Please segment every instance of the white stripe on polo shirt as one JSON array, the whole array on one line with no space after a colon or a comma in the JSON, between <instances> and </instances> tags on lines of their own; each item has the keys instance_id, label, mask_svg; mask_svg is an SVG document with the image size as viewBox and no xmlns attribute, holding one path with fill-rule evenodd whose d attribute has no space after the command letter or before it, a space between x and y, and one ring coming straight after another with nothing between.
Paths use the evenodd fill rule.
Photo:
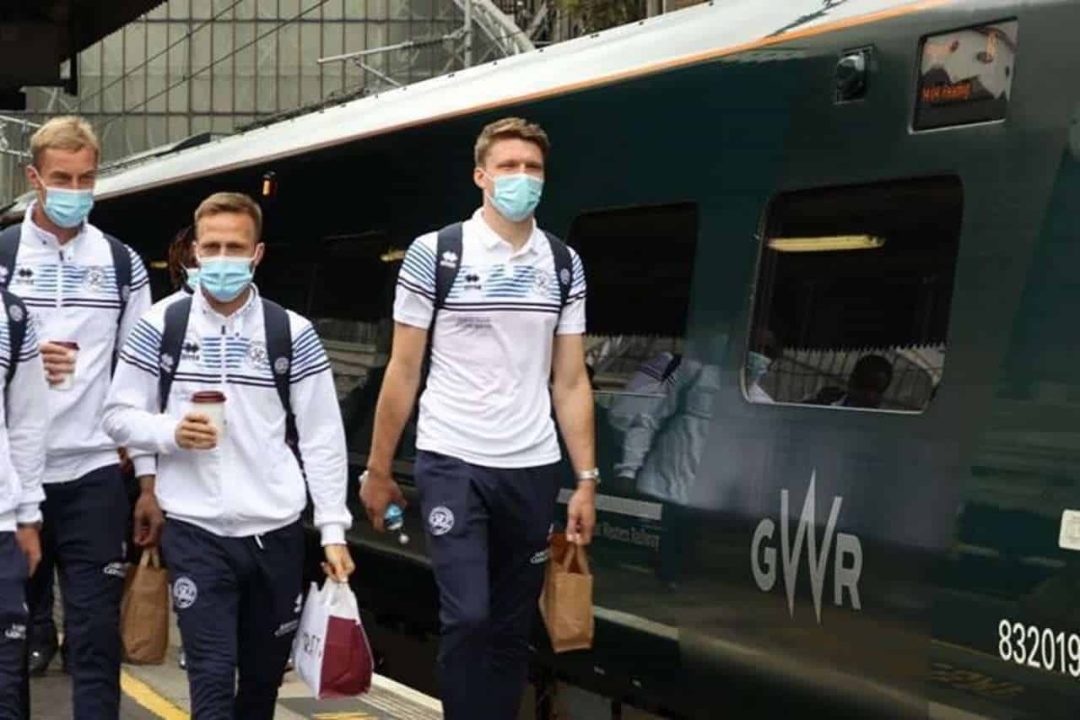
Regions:
<instances>
[{"instance_id":1,"label":"white stripe on polo shirt","mask_svg":"<svg viewBox=\"0 0 1080 720\"><path fill-rule=\"evenodd\" d=\"M573 277L567 305L561 312L559 290L549 240L535 225L527 242L517 252L485 223L480 209L463 226L463 246L458 273L435 323L430 370L425 390L420 399L417 449L449 455L480 466L507 468L531 467L558 462L560 455L551 409L549 386L554 334L584 334L586 285L584 269L578 254L571 249ZM426 329L431 326L435 293L437 233L430 233L417 238L409 247L399 274L394 309L394 321Z\"/></svg>"}]
</instances>

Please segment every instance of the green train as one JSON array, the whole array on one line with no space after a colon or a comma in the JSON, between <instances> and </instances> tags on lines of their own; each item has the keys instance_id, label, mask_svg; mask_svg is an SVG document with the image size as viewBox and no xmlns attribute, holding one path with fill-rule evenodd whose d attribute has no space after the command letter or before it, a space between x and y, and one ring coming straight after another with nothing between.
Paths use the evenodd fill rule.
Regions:
<instances>
[{"instance_id":1,"label":"green train","mask_svg":"<svg viewBox=\"0 0 1080 720\"><path fill-rule=\"evenodd\" d=\"M264 294L315 318L335 364L355 475L365 462L375 398L387 356L393 286L402 251L416 235L468 215L479 200L470 180L472 142L483 123L514 114L542 123L555 143L540 220L579 251L588 276L588 357L595 387L602 485L597 539L591 550L597 624L594 650L554 656L538 629L534 660L538 713L551 712L550 688L576 686L607 699L601 711L578 707L571 717L617 717L629 704L672 718L779 717L790 711L849 717L1058 719L1080 716L1080 329L1080 49L1078 0L785 0L718 1L148 158L117 168L100 182L95 221L157 261L200 199L214 190L245 189L263 199L268 252L257 279ZM422 688L432 687L425 654L437 629L436 599L414 503L407 516L410 544L375 534L359 519L349 536L359 560L356 590L384 655L381 671ZM406 441L394 469L408 487L413 449Z\"/></svg>"}]
</instances>

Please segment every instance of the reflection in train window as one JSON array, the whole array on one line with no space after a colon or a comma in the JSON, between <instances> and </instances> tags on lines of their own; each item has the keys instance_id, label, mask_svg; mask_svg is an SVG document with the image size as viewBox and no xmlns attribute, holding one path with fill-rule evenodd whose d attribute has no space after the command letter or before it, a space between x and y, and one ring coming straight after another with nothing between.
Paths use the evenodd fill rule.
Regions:
<instances>
[{"instance_id":1,"label":"reflection in train window","mask_svg":"<svg viewBox=\"0 0 1080 720\"><path fill-rule=\"evenodd\" d=\"M330 236L322 239L315 264L308 280L308 295L306 299L306 313L315 325L330 357L340 399L365 384L371 370L385 365L388 360L393 283L400 262L395 262L384 233L378 231Z\"/></svg>"},{"instance_id":2,"label":"reflection in train window","mask_svg":"<svg viewBox=\"0 0 1080 720\"><path fill-rule=\"evenodd\" d=\"M588 278L588 335L586 339L586 360L592 379L596 398L598 459L603 476L615 480L608 490L635 490L634 482L665 418L660 417L666 400L673 392L680 374L698 229L698 209L694 203L603 210L580 215L572 224L568 240L582 258Z\"/></svg>"},{"instance_id":3,"label":"reflection in train window","mask_svg":"<svg viewBox=\"0 0 1080 720\"><path fill-rule=\"evenodd\" d=\"M748 400L757 403L789 403L921 413L934 397L944 370L947 331L962 216L962 189L958 178L942 177L788 193L773 200L766 221L753 319L743 375L743 389Z\"/></svg>"},{"instance_id":4,"label":"reflection in train window","mask_svg":"<svg viewBox=\"0 0 1080 720\"><path fill-rule=\"evenodd\" d=\"M385 233L373 231L336 235L323 238L318 248L317 260L309 278L306 313L315 325L330 359L349 446L354 462L362 463L370 444L375 408L389 356L393 330L392 311L394 286L404 253L404 246L392 242ZM399 451L399 457L412 455L412 430L410 426Z\"/></svg>"}]
</instances>

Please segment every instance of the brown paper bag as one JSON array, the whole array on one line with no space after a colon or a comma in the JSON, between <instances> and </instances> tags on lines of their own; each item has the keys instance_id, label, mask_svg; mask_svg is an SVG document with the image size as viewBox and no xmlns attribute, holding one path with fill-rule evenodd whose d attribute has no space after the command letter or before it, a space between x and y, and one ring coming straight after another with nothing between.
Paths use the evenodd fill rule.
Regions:
<instances>
[{"instance_id":1,"label":"brown paper bag","mask_svg":"<svg viewBox=\"0 0 1080 720\"><path fill-rule=\"evenodd\" d=\"M169 588L166 571L161 566L157 548L143 549L139 564L129 569L126 579L121 608L121 633L124 662L139 664L160 664L164 662L168 642L169 620Z\"/></svg>"},{"instance_id":2,"label":"brown paper bag","mask_svg":"<svg viewBox=\"0 0 1080 720\"><path fill-rule=\"evenodd\" d=\"M568 542L564 533L555 533L551 540L551 555L546 567L544 584L540 602L540 610L555 653L591 648L594 634L593 598L593 578L590 573L584 547Z\"/></svg>"}]
</instances>

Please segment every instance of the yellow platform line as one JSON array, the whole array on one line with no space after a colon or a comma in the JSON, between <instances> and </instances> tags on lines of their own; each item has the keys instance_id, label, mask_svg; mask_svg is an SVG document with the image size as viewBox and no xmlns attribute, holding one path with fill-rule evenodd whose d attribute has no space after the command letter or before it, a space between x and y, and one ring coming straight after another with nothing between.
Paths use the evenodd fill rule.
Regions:
<instances>
[{"instance_id":1,"label":"yellow platform line","mask_svg":"<svg viewBox=\"0 0 1080 720\"><path fill-rule=\"evenodd\" d=\"M190 720L190 715L158 693L147 684L121 669L120 684L122 692L143 708L154 714L162 720Z\"/></svg>"}]
</instances>

